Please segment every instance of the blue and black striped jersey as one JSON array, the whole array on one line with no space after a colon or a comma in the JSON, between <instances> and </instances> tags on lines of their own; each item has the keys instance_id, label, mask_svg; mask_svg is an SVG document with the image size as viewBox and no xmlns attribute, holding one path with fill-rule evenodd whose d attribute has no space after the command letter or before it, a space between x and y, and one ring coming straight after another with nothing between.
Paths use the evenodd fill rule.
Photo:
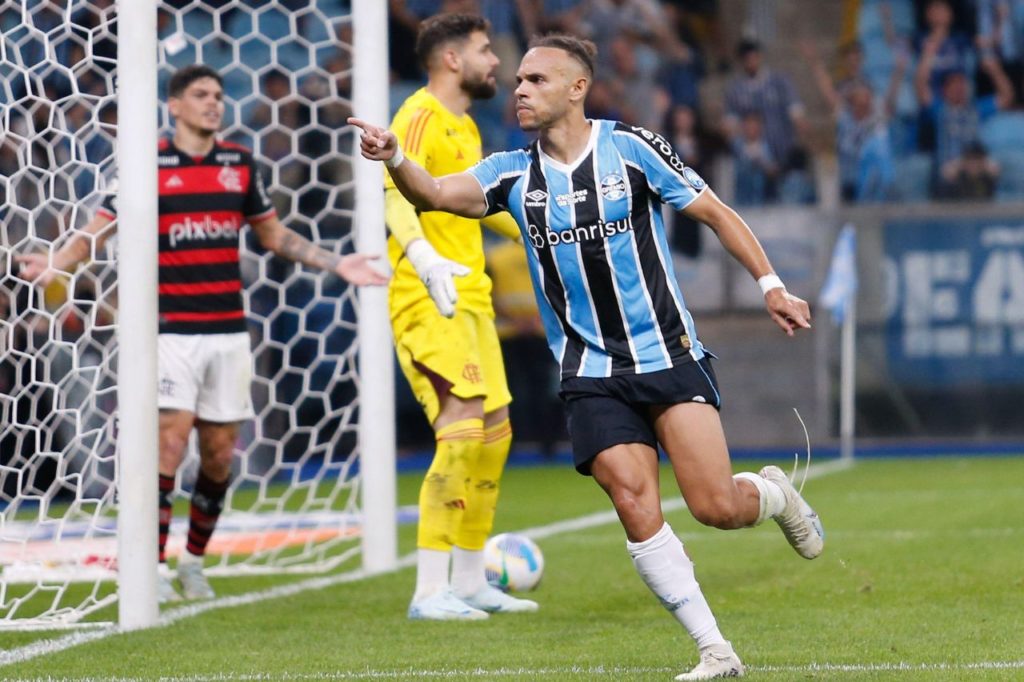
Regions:
<instances>
[{"instance_id":1,"label":"blue and black striped jersey","mask_svg":"<svg viewBox=\"0 0 1024 682\"><path fill-rule=\"evenodd\" d=\"M589 145L578 160L569 166L546 156L536 141L528 149L492 154L467 171L477 179L486 197L488 214L508 209L517 221L524 236L533 283L550 347L561 366L562 379L573 376L602 377L653 372L705 356L675 277L661 213L665 201L681 211L707 187L698 174L684 165L664 138L645 129L607 120L593 120Z\"/></svg>"}]
</instances>

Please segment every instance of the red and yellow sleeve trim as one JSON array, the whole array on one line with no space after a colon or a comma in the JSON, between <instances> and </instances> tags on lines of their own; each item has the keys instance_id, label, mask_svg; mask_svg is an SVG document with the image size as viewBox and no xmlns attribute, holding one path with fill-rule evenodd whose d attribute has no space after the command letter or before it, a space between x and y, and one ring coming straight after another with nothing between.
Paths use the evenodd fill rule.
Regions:
<instances>
[{"instance_id":1,"label":"red and yellow sleeve trim","mask_svg":"<svg viewBox=\"0 0 1024 682\"><path fill-rule=\"evenodd\" d=\"M435 112L427 109L419 109L412 118L407 129L404 150L406 152L413 155L419 155L422 142L427 125Z\"/></svg>"}]
</instances>

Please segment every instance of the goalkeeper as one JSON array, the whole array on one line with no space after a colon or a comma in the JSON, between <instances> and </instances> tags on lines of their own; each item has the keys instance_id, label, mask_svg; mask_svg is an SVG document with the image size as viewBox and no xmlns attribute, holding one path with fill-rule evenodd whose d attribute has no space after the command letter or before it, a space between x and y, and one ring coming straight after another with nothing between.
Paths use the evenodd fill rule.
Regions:
<instances>
[{"instance_id":1,"label":"goalkeeper","mask_svg":"<svg viewBox=\"0 0 1024 682\"><path fill-rule=\"evenodd\" d=\"M159 559L163 564L172 511L175 475L185 455L191 429L197 429L201 463L192 496L187 546L178 562L179 595L166 571L160 571L159 601L212 598L214 593L203 573L204 554L224 503L241 422L254 416L250 392L252 357L244 319L239 262L239 235L243 222L248 222L264 247L282 257L333 273L356 285L382 285L388 280L368 264L375 257L332 254L316 246L280 223L249 149L217 140L224 113L222 78L207 66L193 65L177 70L168 83L168 107L175 120L174 137L159 142L159 334L158 338L159 474ZM47 285L59 271L66 271L98 250L115 229L116 203L111 195L88 224L51 257L37 253L18 256L21 277Z\"/></svg>"},{"instance_id":2,"label":"goalkeeper","mask_svg":"<svg viewBox=\"0 0 1024 682\"><path fill-rule=\"evenodd\" d=\"M416 588L407 614L414 620L470 620L486 618L489 613L537 610L536 602L513 598L486 584L482 549L492 528L501 477L512 439L507 406L511 401L494 321L490 281L485 272L480 221L441 212L418 213L386 177L386 220L390 230L389 257L394 271L388 301L399 363L435 431L436 451L420 491ZM428 74L428 84L405 100L391 126L407 155L435 175L463 172L481 159L481 139L475 123L466 112L475 99L492 98L496 91L495 70L499 62L491 49L486 19L470 15L442 14L424 21L417 36L416 53ZM486 219L487 226L506 236L518 238L519 228L507 212Z\"/></svg>"}]
</instances>

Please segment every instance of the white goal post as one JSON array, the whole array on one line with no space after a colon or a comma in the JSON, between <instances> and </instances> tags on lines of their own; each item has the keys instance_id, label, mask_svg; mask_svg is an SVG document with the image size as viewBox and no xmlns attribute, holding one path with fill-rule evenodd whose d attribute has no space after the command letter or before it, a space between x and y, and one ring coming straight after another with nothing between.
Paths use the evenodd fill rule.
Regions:
<instances>
[{"instance_id":1,"label":"white goal post","mask_svg":"<svg viewBox=\"0 0 1024 682\"><path fill-rule=\"evenodd\" d=\"M0 0L0 349L0 629L79 627L118 618L122 627L144 627L156 619L156 135L171 132L163 91L171 72L190 63L207 63L224 77L226 108L224 138L253 148L283 223L330 251L385 253L381 169L358 159L358 142L344 118L353 113L372 120L388 119L386 3L376 0L69 0L63 4ZM254 354L253 398L257 416L242 429L225 509L208 551L208 575L388 570L397 564L393 365L385 290L351 288L338 278L304 268L262 251L246 229L240 242L246 313ZM18 277L18 255L54 252L87 222L102 199L119 191L119 234L74 271L44 288ZM187 502L196 469L195 446L180 472L168 555L182 551L187 524Z\"/></svg>"}]
</instances>

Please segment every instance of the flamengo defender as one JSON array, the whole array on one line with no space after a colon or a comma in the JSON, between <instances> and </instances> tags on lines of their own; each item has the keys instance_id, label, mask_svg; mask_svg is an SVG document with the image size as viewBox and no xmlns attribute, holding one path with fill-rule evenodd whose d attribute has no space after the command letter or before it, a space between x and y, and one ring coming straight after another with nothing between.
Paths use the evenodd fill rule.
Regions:
<instances>
[{"instance_id":1,"label":"flamengo defender","mask_svg":"<svg viewBox=\"0 0 1024 682\"><path fill-rule=\"evenodd\" d=\"M552 351L562 366L562 384L577 470L593 477L611 498L627 536L627 548L643 581L697 643L701 661L678 681L743 675L743 664L719 629L695 577L692 563L661 513L656 445L666 450L688 508L700 522L724 529L748 527L773 517L801 557L812 559L823 550L823 529L816 515L776 466L733 476L718 412L720 399L709 357L698 338L675 278L659 210L664 201L712 228L728 251L759 281L770 317L788 334L810 327L808 304L787 292L746 223L715 196L697 174L684 166L664 137L617 122L585 119L583 104L593 78L594 45L569 36L547 36L534 41L518 70L517 115L523 129L539 131L539 140L525 150L492 154L467 172L436 178L405 156L393 133L353 118L350 122L362 128L361 151L366 158L385 161L398 188L421 211L442 210L473 218L508 209L525 237L534 286Z\"/></svg>"},{"instance_id":2,"label":"flamengo defender","mask_svg":"<svg viewBox=\"0 0 1024 682\"><path fill-rule=\"evenodd\" d=\"M239 262L239 232L247 221L266 248L283 257L337 274L351 283L381 285L388 280L369 265L370 257L359 255L338 256L316 246L280 223L250 150L215 139L224 115L222 82L218 72L199 64L176 71L168 85L168 107L176 122L173 138L159 142L159 319L158 354L159 376L159 558L162 563L172 511L175 473L182 462L191 430L197 429L201 462L191 501L189 538L177 570L182 593L188 599L211 598L215 595L202 571L204 554L222 508L229 481L232 457L241 421L254 416L250 392L252 357L244 319ZM50 257L43 253L18 256L22 277L45 285L57 274L83 261L114 232L117 204L111 196L78 235ZM174 601L181 598L169 579L161 576L159 601Z\"/></svg>"}]
</instances>

